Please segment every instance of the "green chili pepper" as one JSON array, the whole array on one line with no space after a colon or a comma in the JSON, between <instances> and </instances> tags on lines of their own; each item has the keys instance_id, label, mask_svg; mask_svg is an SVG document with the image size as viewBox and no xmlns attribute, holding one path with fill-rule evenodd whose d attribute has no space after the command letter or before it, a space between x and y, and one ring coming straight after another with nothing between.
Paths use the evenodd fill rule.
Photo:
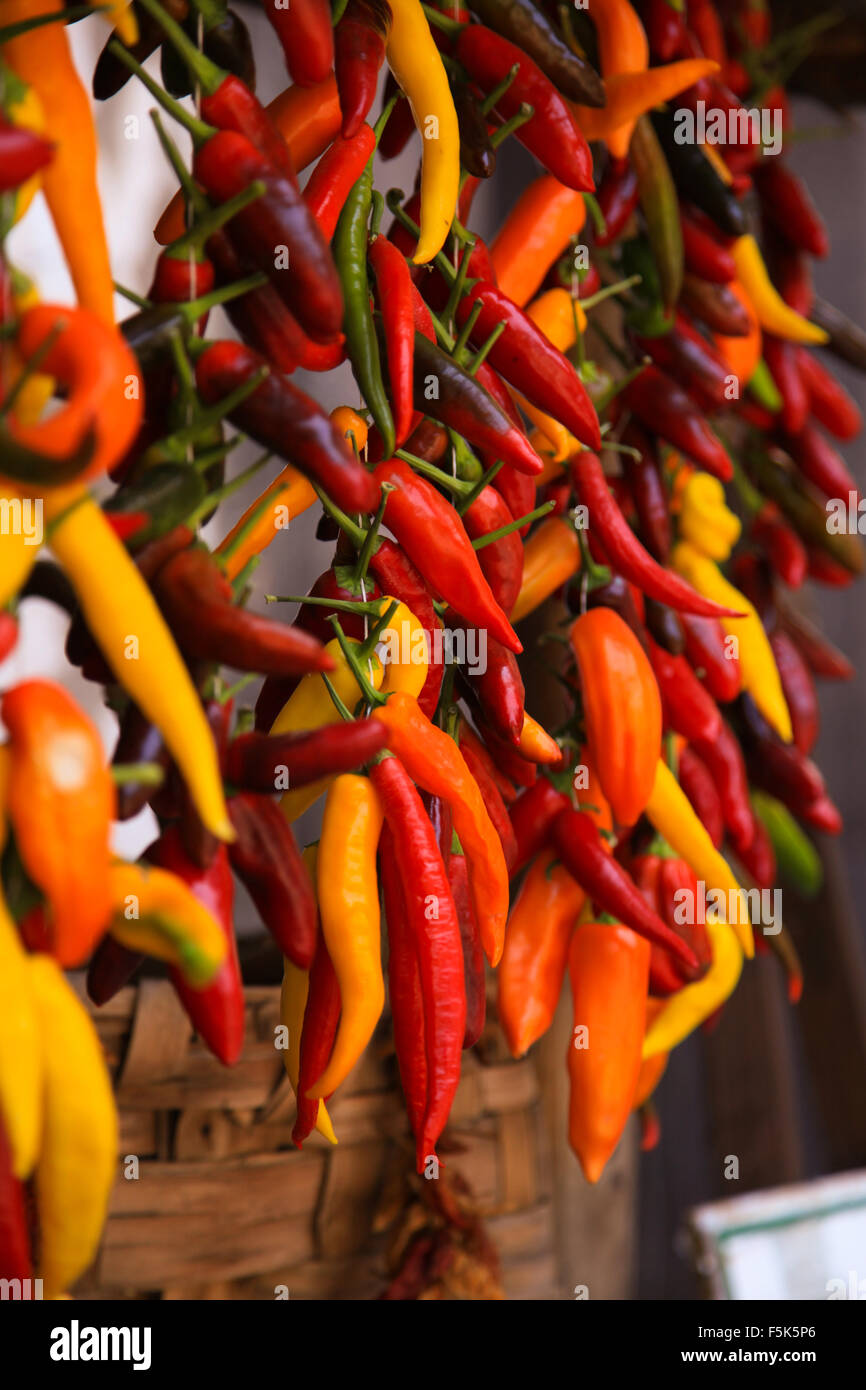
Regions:
<instances>
[{"instance_id":1,"label":"green chili pepper","mask_svg":"<svg viewBox=\"0 0 866 1390\"><path fill-rule=\"evenodd\" d=\"M823 881L823 866L816 849L787 808L775 798L763 792L753 791L751 798L753 810L766 829L772 843L780 877L801 896L812 899L819 892Z\"/></svg>"},{"instance_id":2,"label":"green chili pepper","mask_svg":"<svg viewBox=\"0 0 866 1390\"><path fill-rule=\"evenodd\" d=\"M662 300L661 283L657 266L649 242L645 236L635 236L622 244L620 267L625 277L640 276L640 283L635 286L629 301L626 316L629 327L644 337L655 337L670 332L673 325L673 315L666 312Z\"/></svg>"},{"instance_id":3,"label":"green chili pepper","mask_svg":"<svg viewBox=\"0 0 866 1390\"><path fill-rule=\"evenodd\" d=\"M644 114L636 124L630 144L630 158L638 180L639 198L646 222L650 246L658 272L662 301L666 309L672 308L678 300L682 286L684 267L684 254L679 206L675 184L663 149L649 118Z\"/></svg>"},{"instance_id":4,"label":"green chili pepper","mask_svg":"<svg viewBox=\"0 0 866 1390\"><path fill-rule=\"evenodd\" d=\"M675 185L682 196L708 215L725 234L736 237L743 235L747 230L747 220L743 206L729 187L721 179L699 146L677 143L673 111L666 108L642 120L651 120L669 166ZM634 151L634 139L630 148Z\"/></svg>"},{"instance_id":5,"label":"green chili pepper","mask_svg":"<svg viewBox=\"0 0 866 1390\"><path fill-rule=\"evenodd\" d=\"M783 406L783 400L770 370L765 360L761 358L747 384L747 388L758 404L774 414L779 413Z\"/></svg>"},{"instance_id":6,"label":"green chili pepper","mask_svg":"<svg viewBox=\"0 0 866 1390\"><path fill-rule=\"evenodd\" d=\"M382 438L385 458L390 457L395 447L395 430L393 416L384 383L378 340L371 308L367 271L367 232L372 200L373 176L372 157L351 191L339 219L333 241L334 256L341 282L344 300L344 329L348 354L356 381Z\"/></svg>"}]
</instances>

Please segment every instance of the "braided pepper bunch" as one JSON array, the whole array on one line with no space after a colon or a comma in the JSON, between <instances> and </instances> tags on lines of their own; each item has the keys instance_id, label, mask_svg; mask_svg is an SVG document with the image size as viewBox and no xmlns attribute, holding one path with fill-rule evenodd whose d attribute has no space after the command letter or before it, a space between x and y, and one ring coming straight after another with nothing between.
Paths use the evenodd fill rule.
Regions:
<instances>
[{"instance_id":1,"label":"braided pepper bunch","mask_svg":"<svg viewBox=\"0 0 866 1390\"><path fill-rule=\"evenodd\" d=\"M0 1276L41 1276L51 1297L67 1292L95 1254L116 1170L116 1117L100 1042L63 969L85 967L88 996L102 1006L149 961L163 962L197 1035L225 1066L244 1049L244 992L232 917L235 882L244 885L284 961L278 1046L298 1104L293 1140L338 1142L339 1091L388 1011L418 1174L433 1180L466 1049L482 1037L490 979L508 1048L521 1057L550 1027L567 972L574 998L569 1139L589 1181L598 1179L636 1108L648 1147L659 1137L650 1101L671 1049L720 1012L756 949L780 954L794 1001L803 985L792 945L761 905L778 880L806 895L820 887L820 858L803 827L838 834L842 823L811 754L819 730L814 678L849 679L852 667L800 613L794 593L808 580L843 587L862 570L857 488L834 444L858 433L860 414L815 347L866 370L865 335L812 293L810 259L828 251L822 222L780 148L791 118L778 75L796 55L798 35L772 36L763 0L594 0L574 12L525 0L470 0L468 8L409 0L262 2L285 55L290 85L265 107L256 96L254 52L241 17L214 0L143 0L109 7L111 33L91 79L95 100L112 101L134 79L152 96L155 134L179 187L154 229L158 250L149 286L121 290L133 307L119 323L95 176L97 146L90 100L71 58L61 0L7 0L0 30L0 234L3 238L0 432L0 659L14 653L20 602L39 596L69 615L66 656L119 718L110 760L92 723L62 686L41 679L2 682L0 769ZM70 271L76 302L44 305L7 256L6 238L40 182ZM307 593L252 606L260 557L314 507L327 557ZM474 196L513 136L541 166L488 246L471 228ZM427 1234L384 1297L418 1297L456 1256L453 1238ZM148 807L159 835L137 864L112 852L112 827ZM308 383L347 363L360 403L325 412ZM414 190L375 186L417 132L421 152ZM221 504L266 469L267 483L230 528ZM319 839L299 846L292 826L318 805ZM263 452L229 477L230 452L245 439ZM493 1275L495 1264L474 1225L466 1251ZM234 337L210 335L215 307L226 311ZM142 64L161 49L161 83ZM259 677L254 708L241 695Z\"/></svg>"}]
</instances>

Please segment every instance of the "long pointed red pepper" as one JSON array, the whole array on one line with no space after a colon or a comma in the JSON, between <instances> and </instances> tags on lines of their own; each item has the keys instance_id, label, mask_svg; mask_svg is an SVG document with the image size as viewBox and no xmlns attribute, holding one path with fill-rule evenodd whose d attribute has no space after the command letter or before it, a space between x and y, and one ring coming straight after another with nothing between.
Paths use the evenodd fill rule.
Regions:
<instances>
[{"instance_id":1,"label":"long pointed red pepper","mask_svg":"<svg viewBox=\"0 0 866 1390\"><path fill-rule=\"evenodd\" d=\"M416 1161L420 1172L424 1166L424 1124L427 1108L427 1054L425 1036L424 1002L415 936L409 922L392 831L386 822L380 838L380 872L388 934L388 987L397 1062L411 1129L416 1142Z\"/></svg>"},{"instance_id":2,"label":"long pointed red pepper","mask_svg":"<svg viewBox=\"0 0 866 1390\"><path fill-rule=\"evenodd\" d=\"M323 935L319 932L310 973L308 994L303 1019L299 1052L299 1075L297 1093L297 1116L292 1132L292 1141L299 1149L315 1127L319 1112L320 1100L309 1097L307 1093L323 1073L330 1059L341 1013L341 1000L339 984Z\"/></svg>"},{"instance_id":3,"label":"long pointed red pepper","mask_svg":"<svg viewBox=\"0 0 866 1390\"><path fill-rule=\"evenodd\" d=\"M232 866L249 893L265 926L285 956L301 969L309 969L313 956L316 938L316 904L312 884L291 830L276 802L265 794L243 793L230 798L228 806L236 838L230 846L229 855Z\"/></svg>"},{"instance_id":4,"label":"long pointed red pepper","mask_svg":"<svg viewBox=\"0 0 866 1390\"><path fill-rule=\"evenodd\" d=\"M386 739L384 729L374 720L352 720L314 731L271 735L253 731L240 735L230 742L225 759L225 775L228 780L247 790L273 794L275 790L304 786L324 776L336 775L359 768L384 747ZM281 784L280 779L283 775L288 781Z\"/></svg>"},{"instance_id":5,"label":"long pointed red pepper","mask_svg":"<svg viewBox=\"0 0 866 1390\"><path fill-rule=\"evenodd\" d=\"M729 481L733 473L731 462L727 452L686 393L672 378L655 366L648 366L629 382L622 394L622 400L650 432L658 435L722 481Z\"/></svg>"},{"instance_id":6,"label":"long pointed red pepper","mask_svg":"<svg viewBox=\"0 0 866 1390\"><path fill-rule=\"evenodd\" d=\"M406 259L387 238L378 235L369 246L368 260L376 282L377 299L381 310L396 443L402 445L410 433L413 414L413 380L415 335L413 285Z\"/></svg>"}]
</instances>

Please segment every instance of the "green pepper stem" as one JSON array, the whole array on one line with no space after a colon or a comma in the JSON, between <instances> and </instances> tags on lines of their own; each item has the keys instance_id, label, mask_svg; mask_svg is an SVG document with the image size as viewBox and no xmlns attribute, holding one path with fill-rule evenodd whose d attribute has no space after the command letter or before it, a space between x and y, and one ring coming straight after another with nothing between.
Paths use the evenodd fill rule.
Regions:
<instances>
[{"instance_id":1,"label":"green pepper stem","mask_svg":"<svg viewBox=\"0 0 866 1390\"><path fill-rule=\"evenodd\" d=\"M474 377L489 355L499 338L505 331L506 326L505 322L500 322L494 328L488 338L467 366L467 371L469 375Z\"/></svg>"},{"instance_id":2,"label":"green pepper stem","mask_svg":"<svg viewBox=\"0 0 866 1390\"><path fill-rule=\"evenodd\" d=\"M139 0L141 7L160 25L199 86L206 95L213 95L229 75L196 46L182 28L165 10L157 0Z\"/></svg>"},{"instance_id":3,"label":"green pepper stem","mask_svg":"<svg viewBox=\"0 0 866 1390\"><path fill-rule=\"evenodd\" d=\"M422 3L422 8L429 23L446 33L453 36L458 34L467 26L459 21L449 18L431 6Z\"/></svg>"},{"instance_id":4,"label":"green pepper stem","mask_svg":"<svg viewBox=\"0 0 866 1390\"><path fill-rule=\"evenodd\" d=\"M175 143L166 132L158 110L154 107L149 113L162 149L180 184L187 208L187 218L192 212L204 212L209 208L203 193L195 182Z\"/></svg>"},{"instance_id":5,"label":"green pepper stem","mask_svg":"<svg viewBox=\"0 0 866 1390\"><path fill-rule=\"evenodd\" d=\"M599 565L595 562L591 555L585 533L582 529L577 529L576 532L581 553L581 571L583 576L588 582L590 588L601 587L609 582L611 577L611 572L607 567Z\"/></svg>"},{"instance_id":6,"label":"green pepper stem","mask_svg":"<svg viewBox=\"0 0 866 1390\"><path fill-rule=\"evenodd\" d=\"M633 275L627 278L604 287L579 302L584 311L589 310L609 298L623 293L636 284L641 283L642 279L641 275Z\"/></svg>"},{"instance_id":7,"label":"green pepper stem","mask_svg":"<svg viewBox=\"0 0 866 1390\"><path fill-rule=\"evenodd\" d=\"M197 218L192 227L181 237L166 250L179 256L188 251L201 250L208 239L241 211L266 193L266 186L262 180L254 180L244 189L225 202L209 210L202 216Z\"/></svg>"},{"instance_id":8,"label":"green pepper stem","mask_svg":"<svg viewBox=\"0 0 866 1390\"><path fill-rule=\"evenodd\" d=\"M162 785L165 775L164 770L158 763L146 761L137 763L123 764L112 764L109 768L111 779L116 786L120 786L130 783L138 783L145 786L158 787Z\"/></svg>"},{"instance_id":9,"label":"green pepper stem","mask_svg":"<svg viewBox=\"0 0 866 1390\"><path fill-rule=\"evenodd\" d=\"M322 673L322 678L332 701L337 709L342 719L347 722L351 722L354 717L343 702L327 674Z\"/></svg>"},{"instance_id":10,"label":"green pepper stem","mask_svg":"<svg viewBox=\"0 0 866 1390\"><path fill-rule=\"evenodd\" d=\"M286 602L295 603L301 606L321 606L335 611L379 617L380 601L368 600L341 600L325 597L306 595L283 595L265 594L264 598L267 603L280 602Z\"/></svg>"},{"instance_id":11,"label":"green pepper stem","mask_svg":"<svg viewBox=\"0 0 866 1390\"><path fill-rule=\"evenodd\" d=\"M224 500L237 491L270 460L272 454L268 452L262 455L234 478L208 494L187 518L185 523L194 530L201 518L205 516Z\"/></svg>"},{"instance_id":12,"label":"green pepper stem","mask_svg":"<svg viewBox=\"0 0 866 1390\"><path fill-rule=\"evenodd\" d=\"M193 300L184 301L176 306L178 310L186 319L194 321L216 307L239 298L266 283L266 277L259 271L239 281L213 290L208 293Z\"/></svg>"},{"instance_id":13,"label":"green pepper stem","mask_svg":"<svg viewBox=\"0 0 866 1390\"><path fill-rule=\"evenodd\" d=\"M584 191L583 196L585 205L590 215L596 234L603 237L607 230L605 217L597 200L597 198L590 193Z\"/></svg>"},{"instance_id":14,"label":"green pepper stem","mask_svg":"<svg viewBox=\"0 0 866 1390\"><path fill-rule=\"evenodd\" d=\"M519 63L515 63L510 69L506 76L488 95L481 104L481 116L487 116L501 99L513 83L519 73Z\"/></svg>"},{"instance_id":15,"label":"green pepper stem","mask_svg":"<svg viewBox=\"0 0 866 1390\"><path fill-rule=\"evenodd\" d=\"M354 676L367 703L376 706L386 703L385 698L377 692L368 679L356 654L342 629L338 618L334 615L331 620L342 653Z\"/></svg>"},{"instance_id":16,"label":"green pepper stem","mask_svg":"<svg viewBox=\"0 0 866 1390\"><path fill-rule=\"evenodd\" d=\"M203 144L217 133L216 128L202 121L187 111L183 106L160 87L139 62L116 40L111 40L107 50L139 79L159 104L180 124L188 131L197 145Z\"/></svg>"},{"instance_id":17,"label":"green pepper stem","mask_svg":"<svg viewBox=\"0 0 866 1390\"><path fill-rule=\"evenodd\" d=\"M460 499L457 509L461 516L466 513L484 489L493 481L504 465L503 460L497 460L489 469L485 471L477 482L473 483L469 492Z\"/></svg>"},{"instance_id":18,"label":"green pepper stem","mask_svg":"<svg viewBox=\"0 0 866 1390\"><path fill-rule=\"evenodd\" d=\"M465 495L473 485L441 470L434 465L402 449L395 450L395 456L408 463L413 469L449 490L460 495Z\"/></svg>"},{"instance_id":19,"label":"green pepper stem","mask_svg":"<svg viewBox=\"0 0 866 1390\"><path fill-rule=\"evenodd\" d=\"M399 98L400 92L395 92L388 101L384 107L373 128L375 143L374 148L378 149L381 136Z\"/></svg>"},{"instance_id":20,"label":"green pepper stem","mask_svg":"<svg viewBox=\"0 0 866 1390\"><path fill-rule=\"evenodd\" d=\"M390 492L394 491L394 484L384 483L382 487L382 495L374 519L367 533L359 555L353 578L352 589L360 588L364 581L366 576L370 560L376 548L378 534L382 521Z\"/></svg>"},{"instance_id":21,"label":"green pepper stem","mask_svg":"<svg viewBox=\"0 0 866 1390\"><path fill-rule=\"evenodd\" d=\"M314 488L325 511L337 524L340 528L352 541L358 550L363 546L366 535L366 531L336 505L324 491L314 484Z\"/></svg>"},{"instance_id":22,"label":"green pepper stem","mask_svg":"<svg viewBox=\"0 0 866 1390\"><path fill-rule=\"evenodd\" d=\"M471 333L480 316L483 307L481 301L477 300L473 305L467 318L461 328L454 345L453 354L454 358L459 361L464 353Z\"/></svg>"},{"instance_id":23,"label":"green pepper stem","mask_svg":"<svg viewBox=\"0 0 866 1390\"><path fill-rule=\"evenodd\" d=\"M533 118L535 111L533 105L523 102L517 112L490 135L490 146L495 150L511 135Z\"/></svg>"},{"instance_id":24,"label":"green pepper stem","mask_svg":"<svg viewBox=\"0 0 866 1390\"><path fill-rule=\"evenodd\" d=\"M93 14L105 11L110 7L105 5L83 5L70 8L62 8L57 12L46 14L39 14L0 28L0 47L20 36L45 25L57 23L69 24Z\"/></svg>"},{"instance_id":25,"label":"green pepper stem","mask_svg":"<svg viewBox=\"0 0 866 1390\"><path fill-rule=\"evenodd\" d=\"M537 519L548 514L556 504L553 500L547 502L498 529L472 541L473 549L478 551L519 529Z\"/></svg>"}]
</instances>

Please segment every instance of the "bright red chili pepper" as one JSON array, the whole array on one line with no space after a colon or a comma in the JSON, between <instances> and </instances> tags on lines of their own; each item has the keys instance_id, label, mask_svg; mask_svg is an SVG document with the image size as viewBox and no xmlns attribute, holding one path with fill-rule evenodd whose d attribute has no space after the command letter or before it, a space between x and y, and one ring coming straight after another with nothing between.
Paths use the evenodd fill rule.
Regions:
<instances>
[{"instance_id":1,"label":"bright red chili pepper","mask_svg":"<svg viewBox=\"0 0 866 1390\"><path fill-rule=\"evenodd\" d=\"M525 787L534 787L537 777L537 765L524 759L520 754L519 750L499 735L483 717L479 717L478 712L473 712L473 718L478 732L500 772L518 786Z\"/></svg>"},{"instance_id":2,"label":"bright red chili pepper","mask_svg":"<svg viewBox=\"0 0 866 1390\"><path fill-rule=\"evenodd\" d=\"M391 403L393 409L396 444L401 447L411 431L413 414L413 382L415 331L412 275L403 254L385 237L377 236L369 247L368 259L375 278L378 304L382 315Z\"/></svg>"},{"instance_id":3,"label":"bright red chili pepper","mask_svg":"<svg viewBox=\"0 0 866 1390\"><path fill-rule=\"evenodd\" d=\"M735 848L747 848L754 836L755 818L751 808L747 775L742 749L730 726L724 720L714 739L709 740L697 739L693 741L695 750L710 771L719 794L725 827Z\"/></svg>"},{"instance_id":4,"label":"bright red chili pepper","mask_svg":"<svg viewBox=\"0 0 866 1390\"><path fill-rule=\"evenodd\" d=\"M672 654L649 639L650 658L661 696L665 725L690 741L712 740L717 736L722 722L718 706L694 673L686 658Z\"/></svg>"},{"instance_id":5,"label":"bright red chili pepper","mask_svg":"<svg viewBox=\"0 0 866 1390\"><path fill-rule=\"evenodd\" d=\"M770 643L782 683L783 692L791 717L794 746L803 754L810 754L818 737L820 718L817 694L812 676L804 657L787 632L778 628L770 636Z\"/></svg>"},{"instance_id":6,"label":"bright red chili pepper","mask_svg":"<svg viewBox=\"0 0 866 1390\"><path fill-rule=\"evenodd\" d=\"M475 744L471 741L464 742L461 738L460 748L467 766L478 786L484 800L488 813L501 842L509 874L513 874L513 866L516 853L516 840L507 809L496 782L489 772L485 759L479 756Z\"/></svg>"},{"instance_id":7,"label":"bright red chili pepper","mask_svg":"<svg viewBox=\"0 0 866 1390\"><path fill-rule=\"evenodd\" d=\"M455 55L483 93L491 92L517 67L517 74L497 102L494 110L506 121L518 112L522 103L532 105L534 115L516 130L516 137L560 182L579 191L593 192L592 158L587 144L573 111L550 80L527 54L506 39L481 25L468 25L459 33L455 46Z\"/></svg>"},{"instance_id":8,"label":"bright red chili pepper","mask_svg":"<svg viewBox=\"0 0 866 1390\"><path fill-rule=\"evenodd\" d=\"M693 748L687 745L681 750L679 761L679 779L683 790L710 837L715 848L720 848L724 838L724 821L721 802L712 774Z\"/></svg>"},{"instance_id":9,"label":"bright red chili pepper","mask_svg":"<svg viewBox=\"0 0 866 1390\"><path fill-rule=\"evenodd\" d=\"M373 720L353 720L312 731L271 735L252 731L238 736L229 743L224 762L225 776L229 781L246 790L272 794L281 788L304 786L325 776L336 775L357 769L385 747L385 731Z\"/></svg>"},{"instance_id":10,"label":"bright red chili pepper","mask_svg":"<svg viewBox=\"0 0 866 1390\"><path fill-rule=\"evenodd\" d=\"M328 76L334 64L334 46L330 7L326 0L292 0L289 7L278 6L274 0L262 0L262 5L269 20L276 32L282 46L288 72L294 82L301 86L312 86L324 81Z\"/></svg>"},{"instance_id":11,"label":"bright red chili pepper","mask_svg":"<svg viewBox=\"0 0 866 1390\"><path fill-rule=\"evenodd\" d=\"M476 552L482 569L496 601L505 613L510 613L517 599L521 586L523 567L523 548L518 530L512 532L484 546ZM471 540L478 540L509 524L515 519L502 495L491 486L486 486L463 514L464 527Z\"/></svg>"},{"instance_id":12,"label":"bright red chili pepper","mask_svg":"<svg viewBox=\"0 0 866 1390\"><path fill-rule=\"evenodd\" d=\"M448 867L449 880L459 920L463 952L464 974L464 984L466 996L466 1023L463 1041L463 1050L473 1047L483 1032L486 1016L486 976L485 961L476 914L469 886L467 866L464 855L452 855Z\"/></svg>"},{"instance_id":13,"label":"bright red chili pepper","mask_svg":"<svg viewBox=\"0 0 866 1390\"><path fill-rule=\"evenodd\" d=\"M809 402L807 390L801 375L799 364L800 350L796 344L776 337L766 332L763 336L763 355L782 400L782 409L779 415L780 424L788 434L797 434L805 426L809 411Z\"/></svg>"},{"instance_id":14,"label":"bright red chili pepper","mask_svg":"<svg viewBox=\"0 0 866 1390\"><path fill-rule=\"evenodd\" d=\"M777 872L776 857L769 834L760 819L756 816L755 834L751 844L744 850L737 850L739 860L760 889L771 889L776 882ZM756 944L761 935L760 931L756 936Z\"/></svg>"},{"instance_id":15,"label":"bright red chili pepper","mask_svg":"<svg viewBox=\"0 0 866 1390\"><path fill-rule=\"evenodd\" d=\"M553 823L562 810L569 809L570 804L567 796L556 788L547 777L542 776L513 802L509 812L516 842L516 849L511 871L513 877L547 844Z\"/></svg>"},{"instance_id":16,"label":"bright red chili pepper","mask_svg":"<svg viewBox=\"0 0 866 1390\"><path fill-rule=\"evenodd\" d=\"M810 351L800 348L800 370L808 392L811 412L822 426L836 438L844 441L854 438L862 427L862 415L855 402L818 359Z\"/></svg>"},{"instance_id":17,"label":"bright red chili pepper","mask_svg":"<svg viewBox=\"0 0 866 1390\"><path fill-rule=\"evenodd\" d=\"M424 714L431 718L437 706L444 672L441 642L438 638L440 626L429 590L420 571L398 545L386 538L380 540L371 558L370 567L378 582L381 592L388 594L405 604L418 620L426 633L428 646L428 665L425 683L418 698L418 704Z\"/></svg>"},{"instance_id":18,"label":"bright red chili pepper","mask_svg":"<svg viewBox=\"0 0 866 1390\"><path fill-rule=\"evenodd\" d=\"M339 984L323 935L319 930L309 977L309 988L305 1007L300 1041L296 1120L292 1132L292 1141L299 1149L315 1127L319 1113L320 1100L310 1098L307 1093L323 1073L330 1059L340 1019L341 999Z\"/></svg>"},{"instance_id":19,"label":"bright red chili pepper","mask_svg":"<svg viewBox=\"0 0 866 1390\"><path fill-rule=\"evenodd\" d=\"M721 285L727 285L735 278L736 270L734 259L708 219L681 206L681 223L685 264L686 270L706 281Z\"/></svg>"},{"instance_id":20,"label":"bright red chili pepper","mask_svg":"<svg viewBox=\"0 0 866 1390\"><path fill-rule=\"evenodd\" d=\"M491 486L502 495L513 518L526 516L536 507L536 483L532 477L505 463L491 481ZM526 536L532 523L527 523L517 533L522 537Z\"/></svg>"},{"instance_id":21,"label":"bright red chili pepper","mask_svg":"<svg viewBox=\"0 0 866 1390\"><path fill-rule=\"evenodd\" d=\"M471 745L477 760L483 764L487 776L496 787L504 803L509 807L517 798L517 790L509 779L499 768L487 747L465 720L461 720L459 737L461 750L466 746ZM443 850L443 858L447 859Z\"/></svg>"},{"instance_id":22,"label":"bright red chili pepper","mask_svg":"<svg viewBox=\"0 0 866 1390\"><path fill-rule=\"evenodd\" d=\"M680 615L686 643L685 653L690 664L703 682L714 700L723 703L736 699L741 687L741 677L738 657L730 653L728 640L718 620L695 617L691 615Z\"/></svg>"},{"instance_id":23,"label":"bright red chili pepper","mask_svg":"<svg viewBox=\"0 0 866 1390\"><path fill-rule=\"evenodd\" d=\"M408 918L398 861L398 851L390 827L386 822L380 840L380 872L388 934L388 988L396 1056L411 1129L416 1141L416 1160L419 1170L423 1172L426 1156L424 1149L424 1122L427 1110L428 1070L425 1036L425 1016L416 938Z\"/></svg>"},{"instance_id":24,"label":"bright red chili pepper","mask_svg":"<svg viewBox=\"0 0 866 1390\"><path fill-rule=\"evenodd\" d=\"M685 40L686 26L685 15L682 8L671 3L671 0L646 0L643 10L643 21L652 54L659 63L669 63L681 54Z\"/></svg>"},{"instance_id":25,"label":"bright red chili pepper","mask_svg":"<svg viewBox=\"0 0 866 1390\"><path fill-rule=\"evenodd\" d=\"M353 136L367 116L377 93L379 72L385 57L385 45L391 26L391 15L387 0L349 0L334 33L335 73L343 121L342 134L347 140Z\"/></svg>"},{"instance_id":26,"label":"bright red chili pepper","mask_svg":"<svg viewBox=\"0 0 866 1390\"><path fill-rule=\"evenodd\" d=\"M857 483L840 454L819 430L809 422L798 433L786 440L787 449L804 478L828 498L848 498L849 491L859 496Z\"/></svg>"},{"instance_id":27,"label":"bright red chili pepper","mask_svg":"<svg viewBox=\"0 0 866 1390\"><path fill-rule=\"evenodd\" d=\"M332 240L340 214L351 190L363 171L375 147L375 138L372 127L362 123L351 136L339 135L320 158L303 189L303 198L313 215L323 236L328 242Z\"/></svg>"},{"instance_id":28,"label":"bright red chili pepper","mask_svg":"<svg viewBox=\"0 0 866 1390\"><path fill-rule=\"evenodd\" d=\"M459 669L459 676L464 687L476 698L482 714L499 737L517 746L523 726L525 707L525 692L522 676L514 654L488 634L486 638L486 661L479 662L475 668L469 664ZM470 630L455 613L445 612L445 624L450 628L462 628L468 634Z\"/></svg>"},{"instance_id":29,"label":"bright red chili pepper","mask_svg":"<svg viewBox=\"0 0 866 1390\"><path fill-rule=\"evenodd\" d=\"M710 342L698 332L682 312L677 311L670 332L651 337L635 336L635 342L644 354L683 385L695 402L709 412L724 407L729 401L729 367Z\"/></svg>"},{"instance_id":30,"label":"bright red chili pepper","mask_svg":"<svg viewBox=\"0 0 866 1390\"><path fill-rule=\"evenodd\" d=\"M22 126L11 125L0 116L0 194L18 188L52 160L54 153L54 146L35 132Z\"/></svg>"}]
</instances>

